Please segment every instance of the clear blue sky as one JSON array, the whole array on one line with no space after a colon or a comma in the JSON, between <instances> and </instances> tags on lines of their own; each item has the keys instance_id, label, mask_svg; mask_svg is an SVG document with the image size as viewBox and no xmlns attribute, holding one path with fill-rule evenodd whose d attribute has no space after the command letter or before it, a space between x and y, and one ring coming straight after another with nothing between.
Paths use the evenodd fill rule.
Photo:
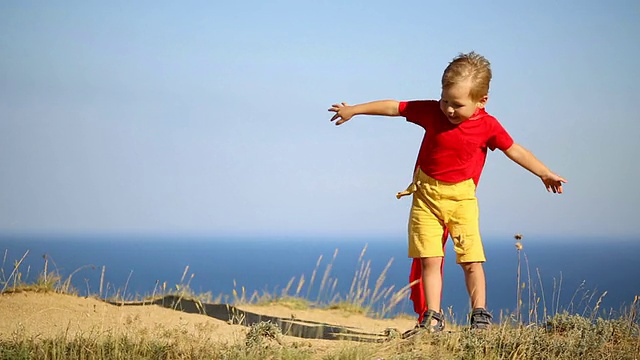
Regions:
<instances>
[{"instance_id":1,"label":"clear blue sky","mask_svg":"<svg viewBox=\"0 0 640 360\"><path fill-rule=\"evenodd\" d=\"M638 235L640 127L638 104L640 97L640 1L614 1L464 2L390 1L224 1L220 2L94 1L57 2L3 1L0 5L0 232L297 235L404 235L410 199L396 200L394 194L408 185L423 130L398 118L359 117L340 127L332 126L327 108L338 100L354 103L380 99L438 99L440 73L455 54L475 50L491 60L494 72L488 109L518 141L569 182L562 197L548 194L539 180L498 152L490 153L478 190L482 230L486 236L509 236L516 232L540 235Z\"/></svg>"}]
</instances>

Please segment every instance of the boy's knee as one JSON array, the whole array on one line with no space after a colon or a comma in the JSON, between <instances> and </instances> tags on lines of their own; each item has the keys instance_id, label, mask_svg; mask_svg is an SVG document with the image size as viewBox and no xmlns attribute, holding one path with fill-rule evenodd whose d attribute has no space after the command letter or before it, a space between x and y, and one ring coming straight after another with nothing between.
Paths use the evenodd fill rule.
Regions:
<instances>
[{"instance_id":1,"label":"boy's knee","mask_svg":"<svg viewBox=\"0 0 640 360\"><path fill-rule=\"evenodd\" d=\"M423 268L427 268L438 267L438 269L441 265L443 260L443 257L424 257L426 258L421 258L421 264Z\"/></svg>"},{"instance_id":2,"label":"boy's knee","mask_svg":"<svg viewBox=\"0 0 640 360\"><path fill-rule=\"evenodd\" d=\"M481 262L465 262L460 264L464 272L469 273L482 270L483 263Z\"/></svg>"}]
</instances>

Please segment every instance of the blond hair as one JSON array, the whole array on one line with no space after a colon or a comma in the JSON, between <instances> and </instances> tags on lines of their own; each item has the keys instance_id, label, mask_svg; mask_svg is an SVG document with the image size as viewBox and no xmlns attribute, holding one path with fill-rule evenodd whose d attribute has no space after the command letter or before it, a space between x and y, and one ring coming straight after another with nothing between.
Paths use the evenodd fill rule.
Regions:
<instances>
[{"instance_id":1,"label":"blond hair","mask_svg":"<svg viewBox=\"0 0 640 360\"><path fill-rule=\"evenodd\" d=\"M442 78L442 88L444 89L450 86L467 80L471 80L472 84L469 96L475 101L479 100L484 96L488 95L490 82L492 75L489 61L481 55L473 52L465 54L460 54L452 60L444 71Z\"/></svg>"}]
</instances>

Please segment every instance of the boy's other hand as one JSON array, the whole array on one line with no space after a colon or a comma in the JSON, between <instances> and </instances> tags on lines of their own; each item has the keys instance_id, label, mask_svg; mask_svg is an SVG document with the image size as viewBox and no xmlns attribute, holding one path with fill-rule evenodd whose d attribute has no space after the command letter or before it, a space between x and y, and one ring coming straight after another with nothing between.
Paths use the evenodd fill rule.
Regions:
<instances>
[{"instance_id":1,"label":"boy's other hand","mask_svg":"<svg viewBox=\"0 0 640 360\"><path fill-rule=\"evenodd\" d=\"M548 174L540 177L544 184L548 192L559 193L557 194L562 194L563 192L562 184L567 182L567 180L553 173Z\"/></svg>"},{"instance_id":2,"label":"boy's other hand","mask_svg":"<svg viewBox=\"0 0 640 360\"><path fill-rule=\"evenodd\" d=\"M331 112L336 112L330 120L332 122L336 120L335 125L340 125L350 120L354 115L350 110L351 106L344 102L338 104L334 104L327 110Z\"/></svg>"}]
</instances>

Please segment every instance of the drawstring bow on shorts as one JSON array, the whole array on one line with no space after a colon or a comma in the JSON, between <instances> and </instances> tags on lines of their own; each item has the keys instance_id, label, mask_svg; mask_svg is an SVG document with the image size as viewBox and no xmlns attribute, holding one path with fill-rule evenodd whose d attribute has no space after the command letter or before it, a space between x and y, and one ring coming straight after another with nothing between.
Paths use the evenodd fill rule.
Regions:
<instances>
[{"instance_id":1,"label":"drawstring bow on shorts","mask_svg":"<svg viewBox=\"0 0 640 360\"><path fill-rule=\"evenodd\" d=\"M399 192L396 194L396 198L399 199L405 196L410 195L416 192L418 188L421 184L421 181L417 180L418 169L417 166L415 172L414 170L413 178L412 182L409 185L404 191Z\"/></svg>"}]
</instances>

